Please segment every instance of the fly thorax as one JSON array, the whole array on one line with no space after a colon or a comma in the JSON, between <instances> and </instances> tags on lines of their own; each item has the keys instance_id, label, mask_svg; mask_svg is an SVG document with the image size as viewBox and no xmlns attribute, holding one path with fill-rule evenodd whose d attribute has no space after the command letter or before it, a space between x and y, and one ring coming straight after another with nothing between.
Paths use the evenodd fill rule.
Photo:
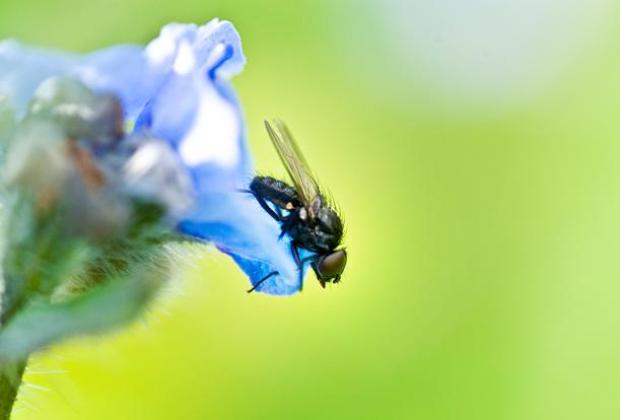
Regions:
<instances>
[{"instance_id":1,"label":"fly thorax","mask_svg":"<svg viewBox=\"0 0 620 420\"><path fill-rule=\"evenodd\" d=\"M323 208L323 201L321 196L317 195L312 201L311 204L308 209L310 216L311 219L315 219L315 218L319 217L319 214Z\"/></svg>"},{"instance_id":2,"label":"fly thorax","mask_svg":"<svg viewBox=\"0 0 620 420\"><path fill-rule=\"evenodd\" d=\"M341 240L343 231L342 223L335 211L327 207L322 207L317 214L317 223L315 227L315 233L320 240L320 242L330 249L336 248L339 244Z\"/></svg>"}]
</instances>

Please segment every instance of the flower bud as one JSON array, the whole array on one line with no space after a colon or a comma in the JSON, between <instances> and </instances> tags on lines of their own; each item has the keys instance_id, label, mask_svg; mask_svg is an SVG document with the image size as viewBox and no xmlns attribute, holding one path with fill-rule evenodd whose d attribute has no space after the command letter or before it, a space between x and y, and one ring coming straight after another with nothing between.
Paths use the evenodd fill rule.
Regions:
<instances>
[{"instance_id":1,"label":"flower bud","mask_svg":"<svg viewBox=\"0 0 620 420\"><path fill-rule=\"evenodd\" d=\"M42 121L33 119L20 125L17 129L8 149L3 176L4 183L10 186L16 186L24 189L34 196L38 208L42 210L49 208L56 200L61 193L71 172L71 164L63 131L60 127L48 121Z\"/></svg>"},{"instance_id":2,"label":"flower bud","mask_svg":"<svg viewBox=\"0 0 620 420\"><path fill-rule=\"evenodd\" d=\"M112 95L97 95L79 81L74 79L61 77L54 77L46 80L37 89L29 107L29 113L30 117L47 118L59 124L65 131L69 138L92 142L99 147L111 146L123 137L123 114L121 105L118 99Z\"/></svg>"},{"instance_id":3,"label":"flower bud","mask_svg":"<svg viewBox=\"0 0 620 420\"><path fill-rule=\"evenodd\" d=\"M155 139L149 139L140 142L136 149L123 166L123 176L125 186L129 194L164 205L170 214L178 215L191 206L192 202L192 186L186 168L182 165L173 149L166 142Z\"/></svg>"}]
</instances>

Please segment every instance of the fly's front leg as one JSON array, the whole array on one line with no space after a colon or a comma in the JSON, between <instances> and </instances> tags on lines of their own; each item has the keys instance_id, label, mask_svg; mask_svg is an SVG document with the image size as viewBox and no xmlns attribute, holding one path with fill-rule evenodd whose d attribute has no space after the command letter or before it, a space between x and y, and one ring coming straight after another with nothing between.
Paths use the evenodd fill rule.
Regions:
<instances>
[{"instance_id":1,"label":"fly's front leg","mask_svg":"<svg viewBox=\"0 0 620 420\"><path fill-rule=\"evenodd\" d=\"M296 264L299 270L303 269L303 265L316 259L316 255L311 255L302 259L300 258L298 246L293 242L291 242L291 252L294 258Z\"/></svg>"},{"instance_id":2,"label":"fly's front leg","mask_svg":"<svg viewBox=\"0 0 620 420\"><path fill-rule=\"evenodd\" d=\"M299 255L299 250L297 246L294 242L291 242L291 252L293 256L295 262L297 266L298 270L302 271L303 265L301 259Z\"/></svg>"},{"instance_id":3,"label":"fly's front leg","mask_svg":"<svg viewBox=\"0 0 620 420\"><path fill-rule=\"evenodd\" d=\"M299 273L299 279L300 289L298 290L302 291L303 289L303 282L304 278L303 265L307 259L307 258L302 260L300 257L299 253L299 249L297 245L293 242L291 242L291 252L298 269Z\"/></svg>"}]
</instances>

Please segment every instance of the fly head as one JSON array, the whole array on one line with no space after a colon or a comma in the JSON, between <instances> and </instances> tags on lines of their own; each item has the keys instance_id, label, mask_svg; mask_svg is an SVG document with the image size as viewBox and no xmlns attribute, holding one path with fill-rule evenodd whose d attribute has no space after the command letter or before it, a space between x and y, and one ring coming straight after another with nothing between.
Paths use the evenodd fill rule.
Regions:
<instances>
[{"instance_id":1,"label":"fly head","mask_svg":"<svg viewBox=\"0 0 620 420\"><path fill-rule=\"evenodd\" d=\"M347 253L343 248L324 255L319 256L313 263L312 266L322 287L325 287L326 283L331 282L338 283L345 268L347 259Z\"/></svg>"}]
</instances>

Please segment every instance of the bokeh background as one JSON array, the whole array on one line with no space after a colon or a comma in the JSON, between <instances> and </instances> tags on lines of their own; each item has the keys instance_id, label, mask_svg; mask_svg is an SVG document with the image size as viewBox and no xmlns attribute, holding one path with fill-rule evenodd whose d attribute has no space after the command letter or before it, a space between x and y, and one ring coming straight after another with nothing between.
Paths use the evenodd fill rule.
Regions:
<instances>
[{"instance_id":1,"label":"bokeh background","mask_svg":"<svg viewBox=\"0 0 620 420\"><path fill-rule=\"evenodd\" d=\"M172 285L167 297L131 328L103 337L74 340L33 357L19 401L15 419L516 419L620 419L620 127L620 9L616 1L536 0L350 1L104 0L0 0L0 35L50 47L87 51L120 42L145 43L156 35L161 25L171 21L202 23L216 16L233 21L241 33L249 65L234 82L245 109L252 148L260 172L285 174L262 128L263 117L280 116L290 124L316 172L338 200L346 218L349 262L342 285L322 290L310 275L303 293L286 299L246 293L247 281L228 258L210 249L199 252Z\"/></svg>"}]
</instances>

